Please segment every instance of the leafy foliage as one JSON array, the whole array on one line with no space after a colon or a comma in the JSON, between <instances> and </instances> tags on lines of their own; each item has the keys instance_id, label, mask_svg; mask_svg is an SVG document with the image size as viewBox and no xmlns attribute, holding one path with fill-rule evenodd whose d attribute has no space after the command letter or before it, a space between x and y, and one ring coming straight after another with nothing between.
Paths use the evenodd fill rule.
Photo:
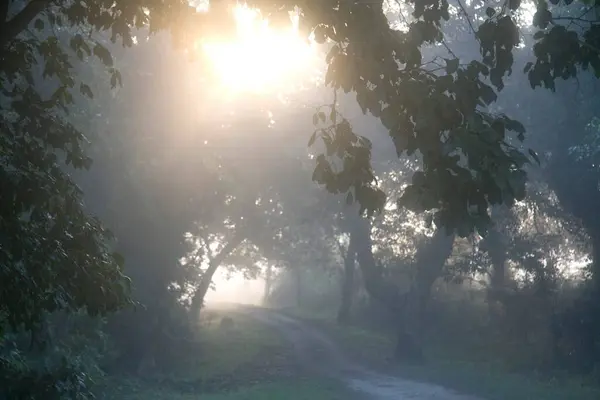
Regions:
<instances>
[{"instance_id":1,"label":"leafy foliage","mask_svg":"<svg viewBox=\"0 0 600 400\"><path fill-rule=\"evenodd\" d=\"M182 32L193 32L185 22L194 16L194 10L185 1L153 2L107 2L33 1L9 0L0 4L0 164L0 195L2 236L0 240L0 278L4 287L0 296L0 334L22 328L34 332L39 331L44 313L83 310L92 315L104 314L130 304L129 279L122 274L123 258L113 251L112 236L97 219L87 213L82 200L82 192L68 172L74 169L89 169L92 161L85 149L88 138L74 123L73 115L78 113L75 102L95 97L86 67L96 59L103 64L113 87L122 84L122 78L106 45L106 37L127 47L133 45L135 28L148 27L152 33L171 28L177 40L183 41ZM54 370L35 375L28 369L19 367L19 359L2 358L7 385L2 384L2 392L12 398L54 398L58 396L76 398L83 394L81 377L76 366L68 362Z\"/></svg>"},{"instance_id":2,"label":"leafy foliage","mask_svg":"<svg viewBox=\"0 0 600 400\"><path fill-rule=\"evenodd\" d=\"M277 19L297 5L300 9L300 25L304 32L313 33L316 42L330 44L326 84L337 90L355 93L360 108L378 118L388 130L398 155L419 153L423 169L417 172L401 197L401 203L413 210L435 210L436 223L465 236L475 229L485 234L489 220L488 205L511 205L524 198L526 174L524 167L538 154L511 144L511 137L524 141L525 128L521 123L504 115L490 112L487 107L497 99L497 92L503 90L505 77L513 72L513 53L522 40L517 19L522 5L520 1L506 1L499 8L496 3L481 1L482 22L477 28L461 2L458 12L445 0L431 2L417 0L399 4L405 28L393 28L386 18L390 2L352 2L332 0L291 4L287 2L249 1L270 18ZM588 29L573 29L569 23L585 17L595 7L569 3L559 8L539 0L533 24L541 30L535 36L534 51L536 59L525 66L532 87L543 86L554 89L554 79L575 77L577 69L596 65L598 60L596 22L593 18L585 19ZM337 170L326 155L317 159L315 179L333 192L352 191L365 210L378 211L384 201L371 170L368 144L349 132L345 121L338 123L331 117L332 128L326 135L319 131L328 149L327 154L342 161ZM450 18L466 19L481 49L481 59L467 60L459 59L446 43L445 31L457 23ZM442 63L424 60L423 48L436 44L444 44L452 57ZM319 112L313 121L324 122L325 113ZM408 8L412 13L412 18L403 17ZM367 191L378 194L366 195ZM580 11L581 15L570 17Z\"/></svg>"}]
</instances>

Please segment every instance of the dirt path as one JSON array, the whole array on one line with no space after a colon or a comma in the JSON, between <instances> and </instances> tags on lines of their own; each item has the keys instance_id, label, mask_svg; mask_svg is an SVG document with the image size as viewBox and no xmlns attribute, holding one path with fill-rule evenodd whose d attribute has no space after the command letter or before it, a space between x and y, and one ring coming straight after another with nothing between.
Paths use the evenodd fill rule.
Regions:
<instances>
[{"instance_id":1,"label":"dirt path","mask_svg":"<svg viewBox=\"0 0 600 400\"><path fill-rule=\"evenodd\" d=\"M318 330L299 321L276 312L264 309L248 307L244 309L249 315L278 330L293 346L298 358L301 363L315 372L341 380L350 388L363 395L365 400L481 400L474 397L459 394L443 387L435 385L406 380L396 377L381 374L368 369L349 360L332 340Z\"/></svg>"}]
</instances>

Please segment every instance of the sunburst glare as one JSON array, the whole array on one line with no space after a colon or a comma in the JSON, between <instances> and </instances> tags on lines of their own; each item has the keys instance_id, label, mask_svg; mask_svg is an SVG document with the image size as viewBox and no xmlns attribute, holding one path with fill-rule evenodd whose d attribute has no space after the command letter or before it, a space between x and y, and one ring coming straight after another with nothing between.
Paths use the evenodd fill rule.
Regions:
<instances>
[{"instance_id":1,"label":"sunburst glare","mask_svg":"<svg viewBox=\"0 0 600 400\"><path fill-rule=\"evenodd\" d=\"M211 68L217 78L219 84L229 93L239 94L245 92L265 92L278 91L283 88L288 90L299 84L302 79L307 77L315 59L315 48L298 34L297 18L290 18L290 26L281 29L270 26L268 21L261 16L259 12L244 5L236 5L232 11L236 22L236 33L233 39L207 42L201 43L201 49L209 62Z\"/></svg>"}]
</instances>

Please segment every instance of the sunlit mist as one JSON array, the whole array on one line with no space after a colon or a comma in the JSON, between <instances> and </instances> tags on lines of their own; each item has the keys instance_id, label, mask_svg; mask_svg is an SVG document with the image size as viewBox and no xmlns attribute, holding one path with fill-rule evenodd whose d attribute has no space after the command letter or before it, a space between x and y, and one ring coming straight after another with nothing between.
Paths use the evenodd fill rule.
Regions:
<instances>
[{"instance_id":1,"label":"sunlit mist","mask_svg":"<svg viewBox=\"0 0 600 400\"><path fill-rule=\"evenodd\" d=\"M200 44L202 50L207 57L211 68L215 74L219 83L227 93L238 94L244 92L262 92L275 91L282 86L294 86L296 81L306 77L315 58L315 49L309 42L299 36L297 26L297 18L290 18L290 26L276 29L270 26L268 21L261 17L259 12L246 6L237 5L233 10L237 31L233 39L205 42Z\"/></svg>"},{"instance_id":2,"label":"sunlit mist","mask_svg":"<svg viewBox=\"0 0 600 400\"><path fill-rule=\"evenodd\" d=\"M223 303L251 304L256 305L261 305L263 301L265 286L264 279L259 279L249 280L239 273L231 275L223 271L217 271L212 279L215 289L208 292L205 298L206 304Z\"/></svg>"}]
</instances>

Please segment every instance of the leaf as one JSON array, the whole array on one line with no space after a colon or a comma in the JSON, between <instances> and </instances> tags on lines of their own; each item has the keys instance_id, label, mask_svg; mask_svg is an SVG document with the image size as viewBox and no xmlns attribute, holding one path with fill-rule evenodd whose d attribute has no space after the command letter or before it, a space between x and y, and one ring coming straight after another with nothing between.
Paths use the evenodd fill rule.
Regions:
<instances>
[{"instance_id":1,"label":"leaf","mask_svg":"<svg viewBox=\"0 0 600 400\"><path fill-rule=\"evenodd\" d=\"M397 116L393 108L389 106L382 110L380 119L382 123L386 128L390 130L396 127L397 123Z\"/></svg>"},{"instance_id":2,"label":"leaf","mask_svg":"<svg viewBox=\"0 0 600 400\"><path fill-rule=\"evenodd\" d=\"M348 192L346 199L346 204L349 205L353 204L354 201L352 192Z\"/></svg>"},{"instance_id":3,"label":"leaf","mask_svg":"<svg viewBox=\"0 0 600 400\"><path fill-rule=\"evenodd\" d=\"M520 134L525 134L526 130L523 124L518 121L510 119L511 118L505 118L504 120L506 128L511 131L512 131L516 132Z\"/></svg>"},{"instance_id":4,"label":"leaf","mask_svg":"<svg viewBox=\"0 0 600 400\"><path fill-rule=\"evenodd\" d=\"M482 85L480 88L480 94L479 96L481 99L485 104L485 105L489 105L495 101L496 101L497 97L496 93L494 91L490 86L486 85Z\"/></svg>"},{"instance_id":5,"label":"leaf","mask_svg":"<svg viewBox=\"0 0 600 400\"><path fill-rule=\"evenodd\" d=\"M326 116L324 112L320 111L318 114L318 118L323 122L327 121L326 120Z\"/></svg>"},{"instance_id":6,"label":"leaf","mask_svg":"<svg viewBox=\"0 0 600 400\"><path fill-rule=\"evenodd\" d=\"M455 58L456 59L445 59L446 63L446 71L449 75L454 73L458 70L459 64L459 59Z\"/></svg>"},{"instance_id":7,"label":"leaf","mask_svg":"<svg viewBox=\"0 0 600 400\"><path fill-rule=\"evenodd\" d=\"M111 54L109 50L105 47L99 43L97 43L94 48L93 50L93 54L101 60L105 66L112 67L113 65L113 59Z\"/></svg>"},{"instance_id":8,"label":"leaf","mask_svg":"<svg viewBox=\"0 0 600 400\"><path fill-rule=\"evenodd\" d=\"M92 91L89 85L82 83L80 85L80 92L84 95L91 99L93 99L94 96Z\"/></svg>"},{"instance_id":9,"label":"leaf","mask_svg":"<svg viewBox=\"0 0 600 400\"><path fill-rule=\"evenodd\" d=\"M313 37L315 42L319 44L324 44L327 39L327 26L322 24L317 26L313 32Z\"/></svg>"},{"instance_id":10,"label":"leaf","mask_svg":"<svg viewBox=\"0 0 600 400\"><path fill-rule=\"evenodd\" d=\"M492 18L495 14L496 13L495 9L491 7L487 7L486 12L486 14L488 18Z\"/></svg>"},{"instance_id":11,"label":"leaf","mask_svg":"<svg viewBox=\"0 0 600 400\"><path fill-rule=\"evenodd\" d=\"M533 35L533 39L538 40L542 39L545 35L545 32L543 31L538 31Z\"/></svg>"},{"instance_id":12,"label":"leaf","mask_svg":"<svg viewBox=\"0 0 600 400\"><path fill-rule=\"evenodd\" d=\"M519 8L521 4L521 0L509 0L508 2L510 10L515 11Z\"/></svg>"},{"instance_id":13,"label":"leaf","mask_svg":"<svg viewBox=\"0 0 600 400\"><path fill-rule=\"evenodd\" d=\"M122 80L120 71L114 68L112 68L111 71L111 86L113 89L116 88L117 85L121 87L122 85Z\"/></svg>"},{"instance_id":14,"label":"leaf","mask_svg":"<svg viewBox=\"0 0 600 400\"><path fill-rule=\"evenodd\" d=\"M317 125L319 121L318 116L318 114L317 113L313 114L313 116L312 121L313 125Z\"/></svg>"}]
</instances>

